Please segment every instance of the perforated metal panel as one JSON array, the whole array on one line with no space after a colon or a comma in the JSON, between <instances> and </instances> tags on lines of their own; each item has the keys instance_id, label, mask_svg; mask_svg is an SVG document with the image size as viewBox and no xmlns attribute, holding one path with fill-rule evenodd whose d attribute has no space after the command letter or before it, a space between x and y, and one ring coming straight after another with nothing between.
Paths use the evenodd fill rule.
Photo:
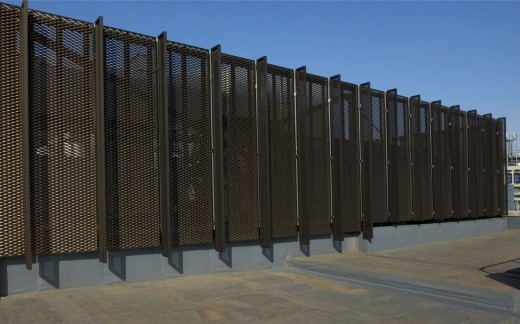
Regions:
<instances>
[{"instance_id":1,"label":"perforated metal panel","mask_svg":"<svg viewBox=\"0 0 520 324\"><path fill-rule=\"evenodd\" d=\"M29 11L29 39L30 67L29 104L30 112L31 206L33 249L38 254L50 254L95 251L97 247L96 198L95 183L94 104L92 53L93 41L93 25L35 11Z\"/></svg>"},{"instance_id":2,"label":"perforated metal panel","mask_svg":"<svg viewBox=\"0 0 520 324\"><path fill-rule=\"evenodd\" d=\"M387 163L387 136L385 104L385 92L371 88L371 137L371 154L369 160L372 169L371 186L373 200L372 201L372 223L383 223L388 221L387 190L387 178L388 174ZM366 157L364 157L365 162L366 164Z\"/></svg>"},{"instance_id":3,"label":"perforated metal panel","mask_svg":"<svg viewBox=\"0 0 520 324\"><path fill-rule=\"evenodd\" d=\"M307 182L306 195L301 198L307 200L306 204L310 216L309 219L310 235L325 235L331 232L330 204L329 157L329 144L328 140L329 124L327 103L328 99L327 79L316 75L307 74L307 80L306 84L307 90L306 95L307 111L305 124L298 127L306 127L308 156L307 174L308 180Z\"/></svg>"},{"instance_id":4,"label":"perforated metal panel","mask_svg":"<svg viewBox=\"0 0 520 324\"><path fill-rule=\"evenodd\" d=\"M463 118L464 114L460 111L459 107L455 106L448 110L449 118L449 125L448 129L450 134L451 180L452 198L453 218L459 219L467 217L467 211L466 194L467 188L465 156L465 127Z\"/></svg>"},{"instance_id":5,"label":"perforated metal panel","mask_svg":"<svg viewBox=\"0 0 520 324\"><path fill-rule=\"evenodd\" d=\"M453 218L452 199L451 176L451 150L450 152L451 142L449 128L449 107L442 106L440 111L441 123L441 143L442 149L441 160L442 166L441 170L442 178L442 188L441 197L442 202L441 204L443 216L444 219L448 219Z\"/></svg>"},{"instance_id":6,"label":"perforated metal panel","mask_svg":"<svg viewBox=\"0 0 520 324\"><path fill-rule=\"evenodd\" d=\"M222 53L221 70L224 141L226 221L227 240L231 242L257 240L259 236L259 224L257 202L256 124L255 89L255 65L253 61Z\"/></svg>"},{"instance_id":7,"label":"perforated metal panel","mask_svg":"<svg viewBox=\"0 0 520 324\"><path fill-rule=\"evenodd\" d=\"M387 121L388 129L388 147L389 167L388 184L390 221L394 222L407 221L412 218L411 211L411 193L410 186L411 182L410 173L410 150L409 119L408 98L397 95L394 90L387 92L387 103L388 117Z\"/></svg>"},{"instance_id":8,"label":"perforated metal panel","mask_svg":"<svg viewBox=\"0 0 520 324\"><path fill-rule=\"evenodd\" d=\"M442 175L442 159L443 149L442 132L441 109L440 103L434 101L431 105L432 129L432 155L433 177L433 200L434 220L443 220L444 216L442 212L442 192L443 188Z\"/></svg>"},{"instance_id":9,"label":"perforated metal panel","mask_svg":"<svg viewBox=\"0 0 520 324\"><path fill-rule=\"evenodd\" d=\"M360 172L359 127L359 115L357 91L357 86L353 84L341 82L341 102L343 110L343 125L344 129L343 154L344 196L345 202L345 207L344 228L347 233L356 233L361 231L361 195Z\"/></svg>"},{"instance_id":10,"label":"perforated metal panel","mask_svg":"<svg viewBox=\"0 0 520 324\"><path fill-rule=\"evenodd\" d=\"M21 74L20 31L21 26L20 15L20 8L0 4L0 99L0 120L2 126L0 130L0 257L24 255L24 226L22 148Z\"/></svg>"},{"instance_id":11,"label":"perforated metal panel","mask_svg":"<svg viewBox=\"0 0 520 324\"><path fill-rule=\"evenodd\" d=\"M154 38L106 27L104 31L105 41L105 130L107 205L107 232L109 249L160 247L158 176L156 70L156 42Z\"/></svg>"},{"instance_id":12,"label":"perforated metal panel","mask_svg":"<svg viewBox=\"0 0 520 324\"><path fill-rule=\"evenodd\" d=\"M293 91L294 83L293 70L271 65L267 65L267 80L269 124L270 170L271 196L272 238L292 238L297 236L297 211L296 188L295 135L295 116Z\"/></svg>"},{"instance_id":13,"label":"perforated metal panel","mask_svg":"<svg viewBox=\"0 0 520 324\"><path fill-rule=\"evenodd\" d=\"M467 112L467 132L468 154L468 200L469 204L468 215L472 218L478 218L479 216L478 212L481 201L479 200L480 190L480 174L478 156L479 158L479 143L480 129L477 122L477 114L473 111Z\"/></svg>"},{"instance_id":14,"label":"perforated metal panel","mask_svg":"<svg viewBox=\"0 0 520 324\"><path fill-rule=\"evenodd\" d=\"M167 72L169 117L169 135L170 197L172 245L210 244L213 240L211 150L211 120L209 82L209 54L207 50L201 49L178 43L168 42L167 47L167 60L166 64Z\"/></svg>"},{"instance_id":15,"label":"perforated metal panel","mask_svg":"<svg viewBox=\"0 0 520 324\"><path fill-rule=\"evenodd\" d=\"M498 213L497 173L496 144L496 125L490 114L487 114L482 117L482 136L483 154L483 178L484 184L483 188L484 200L484 212L483 216L490 217L497 215Z\"/></svg>"}]
</instances>

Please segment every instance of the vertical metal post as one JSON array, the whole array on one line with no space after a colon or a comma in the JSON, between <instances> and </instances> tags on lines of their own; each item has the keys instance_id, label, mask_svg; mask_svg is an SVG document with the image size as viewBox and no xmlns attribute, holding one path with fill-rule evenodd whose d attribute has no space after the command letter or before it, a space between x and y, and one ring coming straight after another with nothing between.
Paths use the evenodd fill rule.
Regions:
<instances>
[{"instance_id":1,"label":"vertical metal post","mask_svg":"<svg viewBox=\"0 0 520 324\"><path fill-rule=\"evenodd\" d=\"M159 155L159 173L160 205L161 237L162 255L166 257L170 256L172 251L171 234L170 195L170 180L169 157L169 124L167 70L167 32L162 32L157 38L157 65L158 71L157 75L158 107Z\"/></svg>"},{"instance_id":2,"label":"vertical metal post","mask_svg":"<svg viewBox=\"0 0 520 324\"><path fill-rule=\"evenodd\" d=\"M308 174L306 174L308 171L308 126L306 123L307 106L306 99L306 79L307 79L305 66L295 69L295 84L297 120L297 125L298 151L297 155L298 161L298 192L299 216L298 220L299 228L299 238L300 244L309 244L310 240L309 209L307 206L308 202Z\"/></svg>"},{"instance_id":3,"label":"vertical metal post","mask_svg":"<svg viewBox=\"0 0 520 324\"><path fill-rule=\"evenodd\" d=\"M422 204L421 206L422 188L421 183L422 177L427 176L420 174L421 165L420 156L420 149L415 147L421 143L420 112L420 101L421 103L420 95L416 95L409 98L410 123L409 124L410 130L409 134L410 152L411 182L411 208L412 220L422 220Z\"/></svg>"},{"instance_id":4,"label":"vertical metal post","mask_svg":"<svg viewBox=\"0 0 520 324\"><path fill-rule=\"evenodd\" d=\"M256 61L256 96L257 116L258 160L258 180L260 228L260 243L263 248L269 248L271 245L272 230L271 225L271 213L270 170L269 126L269 114L267 100L267 57L264 56Z\"/></svg>"},{"instance_id":5,"label":"vertical metal post","mask_svg":"<svg viewBox=\"0 0 520 324\"><path fill-rule=\"evenodd\" d=\"M96 200L98 231L98 244L99 260L105 264L107 261L107 243L106 200L105 165L105 138L104 105L104 45L103 22L103 17L100 16L96 21L94 35L95 91L95 127L96 149Z\"/></svg>"},{"instance_id":6,"label":"vertical metal post","mask_svg":"<svg viewBox=\"0 0 520 324\"><path fill-rule=\"evenodd\" d=\"M21 11L21 71L22 75L21 84L22 131L22 154L23 176L23 184L24 226L25 264L27 269L32 270L31 227L31 204L30 181L30 151L29 147L30 143L29 104L29 24L28 1L23 0Z\"/></svg>"},{"instance_id":7,"label":"vertical metal post","mask_svg":"<svg viewBox=\"0 0 520 324\"><path fill-rule=\"evenodd\" d=\"M331 163L331 185L332 190L331 194L332 204L332 215L333 239L337 241L344 241L344 222L343 220L345 212L344 207L344 192L342 148L344 139L344 112L341 103L341 77L338 75L328 79L328 107L330 119L329 126L330 159Z\"/></svg>"},{"instance_id":8,"label":"vertical metal post","mask_svg":"<svg viewBox=\"0 0 520 324\"><path fill-rule=\"evenodd\" d=\"M221 82L221 46L217 45L210 50L210 76L212 131L213 170L213 181L215 236L215 250L219 252L224 252L226 247L225 213L224 184L224 167L223 144L223 128Z\"/></svg>"}]
</instances>

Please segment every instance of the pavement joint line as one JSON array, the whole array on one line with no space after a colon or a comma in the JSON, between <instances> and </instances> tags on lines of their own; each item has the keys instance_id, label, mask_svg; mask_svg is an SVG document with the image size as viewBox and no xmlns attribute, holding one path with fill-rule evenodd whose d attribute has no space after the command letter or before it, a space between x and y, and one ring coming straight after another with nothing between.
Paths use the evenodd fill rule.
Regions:
<instances>
[{"instance_id":1,"label":"pavement joint line","mask_svg":"<svg viewBox=\"0 0 520 324\"><path fill-rule=\"evenodd\" d=\"M488 311L494 313L520 318L520 314L515 305L520 299L520 293L516 294L502 293L488 293L488 297L487 295L477 291L483 289L465 289L467 292L459 291L457 292L453 285L446 286L436 285L437 287L429 286L425 282L421 283L417 281L403 280L397 277L386 275L378 276L374 274L363 273L354 271L350 273L339 273L333 269L321 268L299 264L295 264L294 260L288 260L289 267L305 273L363 287L369 287L379 289L386 291L397 292L451 304L456 304L460 306ZM498 301L500 298L502 302Z\"/></svg>"}]
</instances>

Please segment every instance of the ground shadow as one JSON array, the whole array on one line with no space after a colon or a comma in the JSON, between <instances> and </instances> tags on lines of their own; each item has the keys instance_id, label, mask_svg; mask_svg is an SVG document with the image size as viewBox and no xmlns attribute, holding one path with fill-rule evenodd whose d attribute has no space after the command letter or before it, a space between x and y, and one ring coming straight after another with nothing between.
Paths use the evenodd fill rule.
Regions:
<instances>
[{"instance_id":1,"label":"ground shadow","mask_svg":"<svg viewBox=\"0 0 520 324\"><path fill-rule=\"evenodd\" d=\"M481 271L487 273L487 277L501 283L509 286L515 289L520 290L520 259L513 259L491 265L486 266L479 269ZM500 272L501 271L496 272L492 270L497 267L503 268L505 267L510 269Z\"/></svg>"}]
</instances>

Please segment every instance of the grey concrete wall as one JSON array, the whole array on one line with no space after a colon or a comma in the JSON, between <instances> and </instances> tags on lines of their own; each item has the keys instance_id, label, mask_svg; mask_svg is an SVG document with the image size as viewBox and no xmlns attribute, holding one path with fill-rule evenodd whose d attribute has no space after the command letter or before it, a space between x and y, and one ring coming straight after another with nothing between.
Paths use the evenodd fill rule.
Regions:
<instances>
[{"instance_id":1,"label":"grey concrete wall","mask_svg":"<svg viewBox=\"0 0 520 324\"><path fill-rule=\"evenodd\" d=\"M507 227L505 218L473 221L455 222L434 224L379 227L374 229L374 239L367 241L358 236L347 237L344 242L335 242L329 237L313 238L310 245L301 245L296 240L288 241L276 241L270 249L262 249L256 242L248 243L229 244L226 253L217 253L212 246L204 246L176 248L169 258L163 257L159 249L130 250L109 252L109 260L107 264L103 264L98 261L97 253L47 256L36 257L33 266L33 270L26 270L23 258L0 258L0 296L29 292L55 289L120 284L126 282L147 281L186 275L197 275L234 270L256 269L287 266L286 260L294 256L315 255L326 253L349 252L373 252L410 245L504 231Z\"/></svg>"},{"instance_id":2,"label":"grey concrete wall","mask_svg":"<svg viewBox=\"0 0 520 324\"><path fill-rule=\"evenodd\" d=\"M516 216L509 216L505 217L507 221L507 225L508 229L520 229L520 215Z\"/></svg>"}]
</instances>

